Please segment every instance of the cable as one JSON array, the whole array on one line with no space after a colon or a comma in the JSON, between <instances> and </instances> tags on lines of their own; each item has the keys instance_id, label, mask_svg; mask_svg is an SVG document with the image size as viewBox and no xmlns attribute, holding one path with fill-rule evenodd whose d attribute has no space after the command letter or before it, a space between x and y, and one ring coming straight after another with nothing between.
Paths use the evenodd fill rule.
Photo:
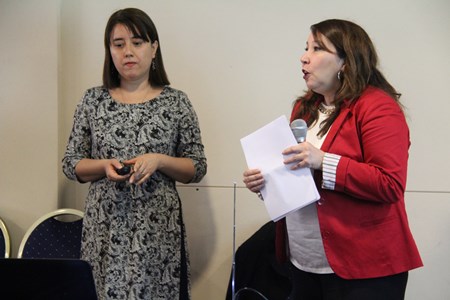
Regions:
<instances>
[{"instance_id":1,"label":"cable","mask_svg":"<svg viewBox=\"0 0 450 300\"><path fill-rule=\"evenodd\" d=\"M259 297L260 295L261 299L268 300L268 298L266 298L263 294L256 290L252 288L245 287L243 288L242 288L235 294L234 299L237 300L239 299L239 294L244 291L250 291L256 293Z\"/></svg>"}]
</instances>

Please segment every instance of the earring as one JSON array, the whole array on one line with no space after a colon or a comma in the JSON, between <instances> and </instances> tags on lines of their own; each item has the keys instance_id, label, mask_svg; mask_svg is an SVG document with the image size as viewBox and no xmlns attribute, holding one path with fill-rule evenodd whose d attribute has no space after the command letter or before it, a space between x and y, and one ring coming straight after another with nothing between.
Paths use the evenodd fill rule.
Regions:
<instances>
[{"instance_id":1,"label":"earring","mask_svg":"<svg viewBox=\"0 0 450 300\"><path fill-rule=\"evenodd\" d=\"M152 70L156 70L156 65L155 60L152 60L151 66Z\"/></svg>"},{"instance_id":2,"label":"earring","mask_svg":"<svg viewBox=\"0 0 450 300\"><path fill-rule=\"evenodd\" d=\"M341 72L340 70L337 74L338 81L339 80L341 80Z\"/></svg>"}]
</instances>

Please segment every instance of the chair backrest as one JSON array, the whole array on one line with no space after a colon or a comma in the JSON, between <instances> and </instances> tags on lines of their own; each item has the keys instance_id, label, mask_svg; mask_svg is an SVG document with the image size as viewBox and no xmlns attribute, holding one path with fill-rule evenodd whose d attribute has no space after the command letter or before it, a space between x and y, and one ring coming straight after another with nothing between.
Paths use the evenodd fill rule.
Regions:
<instances>
[{"instance_id":1,"label":"chair backrest","mask_svg":"<svg viewBox=\"0 0 450 300\"><path fill-rule=\"evenodd\" d=\"M80 257L81 239L83 212L73 209L59 209L43 216L30 226L25 234L19 247L18 258L50 258L58 259L62 258L79 259Z\"/></svg>"},{"instance_id":2,"label":"chair backrest","mask_svg":"<svg viewBox=\"0 0 450 300\"><path fill-rule=\"evenodd\" d=\"M10 249L10 239L8 231L6 226L0 218L0 256L1 258L4 252L4 258L8 258L9 257Z\"/></svg>"}]
</instances>

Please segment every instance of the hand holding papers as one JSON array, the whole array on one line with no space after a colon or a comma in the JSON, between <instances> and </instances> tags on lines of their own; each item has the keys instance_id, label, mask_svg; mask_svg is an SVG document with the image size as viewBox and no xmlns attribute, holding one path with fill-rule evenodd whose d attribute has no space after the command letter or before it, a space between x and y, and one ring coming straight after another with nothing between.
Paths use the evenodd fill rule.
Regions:
<instances>
[{"instance_id":1,"label":"hand holding papers","mask_svg":"<svg viewBox=\"0 0 450 300\"><path fill-rule=\"evenodd\" d=\"M241 144L246 158L247 164L250 169L260 169L265 179L265 186L261 191L267 211L272 220L275 221L283 217L290 212L301 208L319 199L320 197L314 182L310 168L304 168L293 170L283 163L284 159L282 151L290 146L298 144L297 143L285 116L281 116L253 133L241 139Z\"/></svg>"}]
</instances>

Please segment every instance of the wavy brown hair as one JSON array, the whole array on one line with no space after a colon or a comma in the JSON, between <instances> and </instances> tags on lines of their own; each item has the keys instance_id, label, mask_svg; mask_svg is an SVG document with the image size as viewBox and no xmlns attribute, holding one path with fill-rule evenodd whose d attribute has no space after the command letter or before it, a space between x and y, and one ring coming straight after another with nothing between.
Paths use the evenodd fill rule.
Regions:
<instances>
[{"instance_id":1,"label":"wavy brown hair","mask_svg":"<svg viewBox=\"0 0 450 300\"><path fill-rule=\"evenodd\" d=\"M111 15L106 25L104 38L105 56L103 72L103 86L109 89L121 86L120 85L120 76L113 62L110 50L111 42L111 35L114 28L117 24L121 24L128 28L132 32L134 36L142 38L146 42L153 43L154 41L158 41L158 46L154 60L155 64L155 71L150 68L149 75L149 84L154 87L159 87L170 84L164 66L161 51L161 45L156 28L153 22L147 14L141 10L134 8L127 8L125 9L119 10Z\"/></svg>"},{"instance_id":2,"label":"wavy brown hair","mask_svg":"<svg viewBox=\"0 0 450 300\"><path fill-rule=\"evenodd\" d=\"M340 77L340 86L336 93L334 103L336 107L335 111L323 122L323 126L319 132L319 136L323 136L327 132L338 115L345 100L351 102L357 100L365 89L370 85L379 88L387 93L401 106L399 99L401 95L395 89L386 79L378 68L378 57L374 46L368 34L358 25L350 21L335 19L330 19L315 24L310 27L312 34L319 45L326 51L331 52L325 45L322 37L326 37L336 49L336 53L339 58L343 59L345 67L341 72ZM309 89L305 94L297 99L294 104L297 106L301 101L300 109L295 112L294 118L306 118L308 126L314 123L318 118L318 106L323 99L323 96Z\"/></svg>"}]
</instances>

